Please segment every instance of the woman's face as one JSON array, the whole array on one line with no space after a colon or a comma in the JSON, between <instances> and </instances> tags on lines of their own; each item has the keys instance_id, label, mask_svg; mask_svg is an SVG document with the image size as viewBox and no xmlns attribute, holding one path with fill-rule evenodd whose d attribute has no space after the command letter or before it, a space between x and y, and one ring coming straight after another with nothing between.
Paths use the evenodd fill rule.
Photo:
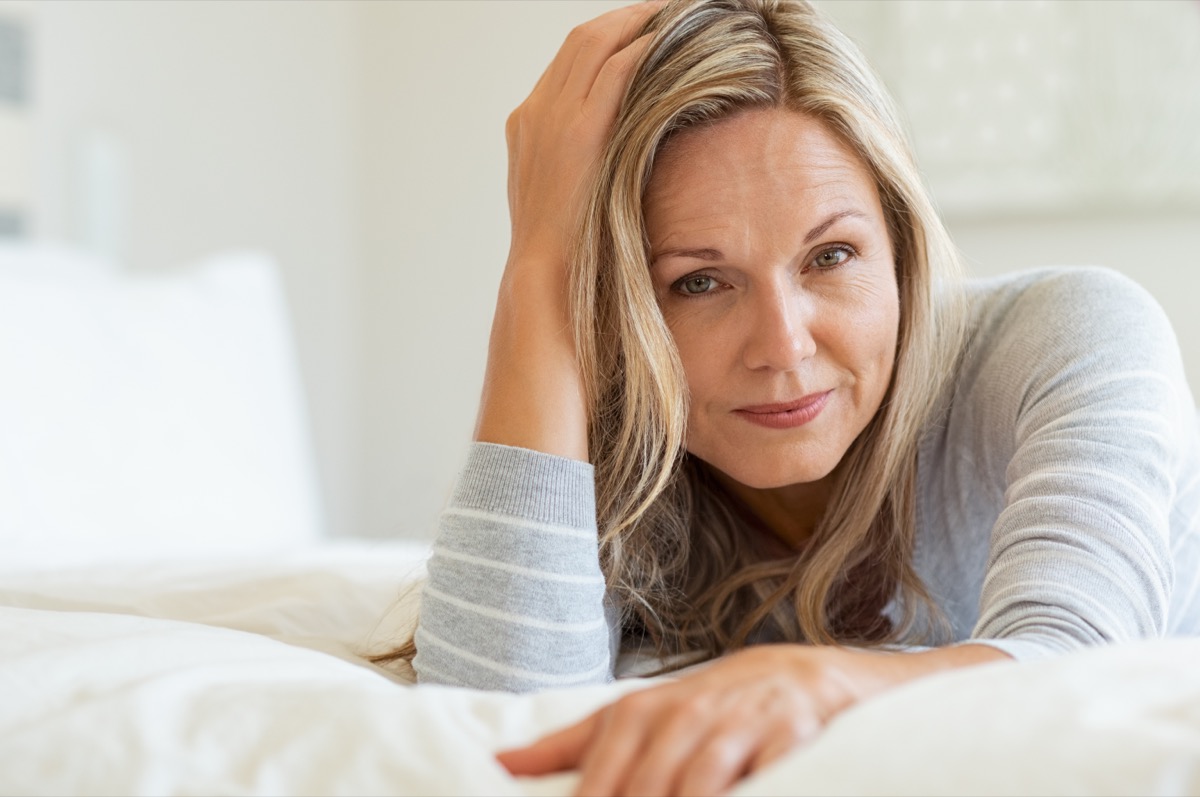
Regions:
<instances>
[{"instance_id":1,"label":"woman's face","mask_svg":"<svg viewBox=\"0 0 1200 797\"><path fill-rule=\"evenodd\" d=\"M769 489L816 482L828 477L880 407L893 370L899 323L899 297L892 252L876 184L856 155L817 120L784 109L749 110L711 126L681 132L659 155L646 193L645 218L651 246L651 275L660 306L682 358L691 398L687 435L687 450L746 488Z\"/></svg>"}]
</instances>

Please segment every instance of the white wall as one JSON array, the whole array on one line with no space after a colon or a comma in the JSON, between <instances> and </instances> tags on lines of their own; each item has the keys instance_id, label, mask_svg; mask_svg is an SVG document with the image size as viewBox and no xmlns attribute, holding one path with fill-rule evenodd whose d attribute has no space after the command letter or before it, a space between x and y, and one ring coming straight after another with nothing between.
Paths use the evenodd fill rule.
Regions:
<instances>
[{"instance_id":1,"label":"white wall","mask_svg":"<svg viewBox=\"0 0 1200 797\"><path fill-rule=\"evenodd\" d=\"M112 131L125 143L130 179L126 253L135 268L160 268L230 245L255 245L274 251L285 270L329 513L335 533L429 536L473 428L495 295L508 244L503 120L527 93L572 26L624 3L613 0L416 0L392 3L354 2L32 3L37 26L37 96L41 125L36 230L45 236L79 236L70 201L71 138L88 127ZM1193 387L1200 388L1200 316L1190 306L1200 291L1200 214L1183 192L1154 203L1143 186L1135 202L1111 180L1086 189L1099 204L1032 204L1022 213L1022 182L1003 183L1003 163L985 166L973 196L948 183L977 148L937 149L938 112L911 105L923 84L897 40L909 41L908 55L964 39L956 26L974 13L961 4L933 4L898 13L895 3L824 3L864 45L904 101L952 233L978 274L1051 263L1098 263L1122 269L1153 291L1177 325ZM1200 121L1178 113L1169 124L1156 117L1143 129L1174 131L1173 142L1200 141ZM1177 174L1146 173L1149 187L1200 184L1187 160L1175 160ZM914 13L954 6L966 17L922 23ZM1052 151L1014 147L1010 156L1034 167ZM1162 162L1144 141L1126 160L1135 165ZM1056 184L1059 200L1081 190L1069 170ZM1021 32L1013 18L984 27L1011 36ZM1046 14L1065 14L1077 4L1051 4ZM1200 73L1187 87L1199 98ZM903 31L920 24L920 42ZM1035 65L1024 80L1043 80Z\"/></svg>"},{"instance_id":2,"label":"white wall","mask_svg":"<svg viewBox=\"0 0 1200 797\"><path fill-rule=\"evenodd\" d=\"M37 192L33 222L36 236L88 243L87 221L80 208L80 147L105 141L111 157L122 162L123 182L114 188L114 254L134 269L166 269L221 249L247 247L266 249L278 258L293 319L329 527L335 533L349 533L361 526L358 480L361 452L358 404L361 389L359 234L357 227L358 8L337 2L107 2L30 3L26 8L33 30Z\"/></svg>"},{"instance_id":3,"label":"white wall","mask_svg":"<svg viewBox=\"0 0 1200 797\"><path fill-rule=\"evenodd\" d=\"M364 96L370 97L363 120L363 155L368 167L364 193L366 285L364 308L367 321L363 419L366 430L363 476L367 535L429 535L461 461L474 425L495 298L508 247L504 123L509 113L524 99L572 26L622 3L530 0L515 2L417 0L413 2L367 4L364 8Z\"/></svg>"}]
</instances>

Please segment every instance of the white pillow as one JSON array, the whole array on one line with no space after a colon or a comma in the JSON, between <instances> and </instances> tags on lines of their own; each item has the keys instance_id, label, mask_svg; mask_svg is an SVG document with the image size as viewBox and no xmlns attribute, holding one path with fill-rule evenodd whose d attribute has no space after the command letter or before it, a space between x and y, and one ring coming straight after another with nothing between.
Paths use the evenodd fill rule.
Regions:
<instances>
[{"instance_id":1,"label":"white pillow","mask_svg":"<svg viewBox=\"0 0 1200 797\"><path fill-rule=\"evenodd\" d=\"M0 248L0 555L51 550L88 559L101 552L111 554L254 550L316 539L320 532L320 507L302 397L277 272L269 256L246 252L216 257L189 268L157 275L123 274L101 262L59 250L49 252Z\"/></svg>"},{"instance_id":2,"label":"white pillow","mask_svg":"<svg viewBox=\"0 0 1200 797\"><path fill-rule=\"evenodd\" d=\"M6 286L10 280L76 280L94 281L114 278L118 272L117 266L107 259L64 244L48 242L29 245L0 240L0 278Z\"/></svg>"}]
</instances>

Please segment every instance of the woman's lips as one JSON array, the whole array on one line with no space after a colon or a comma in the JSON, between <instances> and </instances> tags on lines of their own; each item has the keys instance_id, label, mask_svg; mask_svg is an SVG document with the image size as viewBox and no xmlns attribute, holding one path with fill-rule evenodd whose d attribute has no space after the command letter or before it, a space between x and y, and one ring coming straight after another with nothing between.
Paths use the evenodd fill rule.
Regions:
<instances>
[{"instance_id":1,"label":"woman's lips","mask_svg":"<svg viewBox=\"0 0 1200 797\"><path fill-rule=\"evenodd\" d=\"M734 414L752 423L769 428L780 429L792 428L806 424L815 419L826 405L833 391L829 391L804 397L796 401L778 404L761 405L745 407L734 410Z\"/></svg>"}]
</instances>

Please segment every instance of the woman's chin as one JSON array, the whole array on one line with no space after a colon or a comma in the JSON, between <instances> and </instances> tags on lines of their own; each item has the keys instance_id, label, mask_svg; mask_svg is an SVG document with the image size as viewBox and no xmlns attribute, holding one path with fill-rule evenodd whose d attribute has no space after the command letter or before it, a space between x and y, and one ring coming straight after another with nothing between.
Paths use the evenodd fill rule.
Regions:
<instances>
[{"instance_id":1,"label":"woman's chin","mask_svg":"<svg viewBox=\"0 0 1200 797\"><path fill-rule=\"evenodd\" d=\"M739 484L755 490L767 490L821 481L831 474L839 462L835 459L825 462L823 457L816 461L810 457L784 456L779 458L756 456L752 452L746 457L731 461L714 461L701 456L705 462Z\"/></svg>"}]
</instances>

